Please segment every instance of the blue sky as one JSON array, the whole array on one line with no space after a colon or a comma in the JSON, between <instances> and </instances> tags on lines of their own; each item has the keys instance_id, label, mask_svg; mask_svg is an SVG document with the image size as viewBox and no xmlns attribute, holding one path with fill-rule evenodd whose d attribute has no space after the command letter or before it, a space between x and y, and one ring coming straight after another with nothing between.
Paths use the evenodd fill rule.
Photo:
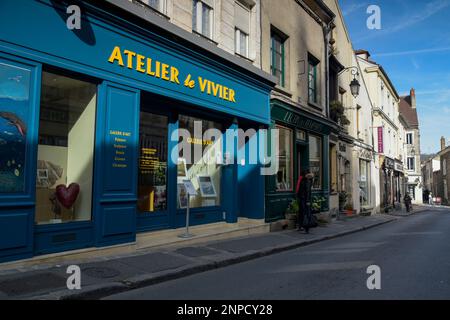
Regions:
<instances>
[{"instance_id":1,"label":"blue sky","mask_svg":"<svg viewBox=\"0 0 450 320\"><path fill-rule=\"evenodd\" d=\"M421 153L432 153L439 150L439 140L442 135L450 140L450 0L368 0L339 0L340 5L355 49L367 49L371 54L373 60L383 65L400 95L407 95L412 86L416 89L417 101L421 133ZM370 5L378 5L381 10L381 30L368 30L366 22L370 15L366 11Z\"/></svg>"}]
</instances>

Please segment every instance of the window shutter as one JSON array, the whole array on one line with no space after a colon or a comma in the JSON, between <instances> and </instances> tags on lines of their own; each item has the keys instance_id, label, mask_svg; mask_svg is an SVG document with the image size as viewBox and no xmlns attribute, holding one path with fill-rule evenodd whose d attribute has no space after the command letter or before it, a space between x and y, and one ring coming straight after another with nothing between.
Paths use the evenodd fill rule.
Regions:
<instances>
[{"instance_id":1,"label":"window shutter","mask_svg":"<svg viewBox=\"0 0 450 320\"><path fill-rule=\"evenodd\" d=\"M235 2L235 27L239 29L247 34L251 33L250 32L250 10L242 4L239 2Z\"/></svg>"}]
</instances>

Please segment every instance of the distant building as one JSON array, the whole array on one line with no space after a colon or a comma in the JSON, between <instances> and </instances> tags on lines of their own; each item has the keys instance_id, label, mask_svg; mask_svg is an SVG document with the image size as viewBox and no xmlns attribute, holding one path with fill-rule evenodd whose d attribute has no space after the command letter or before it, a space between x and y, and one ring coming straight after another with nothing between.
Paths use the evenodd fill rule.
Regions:
<instances>
[{"instance_id":1,"label":"distant building","mask_svg":"<svg viewBox=\"0 0 450 320\"><path fill-rule=\"evenodd\" d=\"M406 190L412 198L414 203L423 203L423 193L420 163L420 134L419 123L416 106L416 100L415 89L410 89L410 95L406 96L400 98L399 109L399 115L405 129L405 136L401 137L402 145L404 152L404 162L407 174L408 175L407 180Z\"/></svg>"},{"instance_id":2,"label":"distant building","mask_svg":"<svg viewBox=\"0 0 450 320\"><path fill-rule=\"evenodd\" d=\"M433 198L440 195L438 184L440 180L439 177L441 174L440 167L441 169L440 162L440 158L437 154L436 156L430 158L423 162L422 167L422 179L423 191L424 195L423 200L425 202L429 202L430 192Z\"/></svg>"},{"instance_id":3,"label":"distant building","mask_svg":"<svg viewBox=\"0 0 450 320\"><path fill-rule=\"evenodd\" d=\"M438 154L440 159L441 177L438 181L438 186L440 192L441 192L438 196L442 195L442 204L450 204L450 195L449 191L450 181L450 174L449 170L450 162L450 145L446 145L445 137L441 137L441 150Z\"/></svg>"},{"instance_id":4,"label":"distant building","mask_svg":"<svg viewBox=\"0 0 450 320\"><path fill-rule=\"evenodd\" d=\"M400 98L394 86L383 67L371 59L369 51L363 50L357 50L356 52L358 63L363 71L362 75L368 89L370 99L373 107L372 111L373 119L372 131L375 150L375 168L377 169L379 177L378 181L379 185L379 202L380 210L386 212L393 208L398 208L405 193L405 180L402 150L402 141L404 126L399 115L399 104Z\"/></svg>"}]
</instances>

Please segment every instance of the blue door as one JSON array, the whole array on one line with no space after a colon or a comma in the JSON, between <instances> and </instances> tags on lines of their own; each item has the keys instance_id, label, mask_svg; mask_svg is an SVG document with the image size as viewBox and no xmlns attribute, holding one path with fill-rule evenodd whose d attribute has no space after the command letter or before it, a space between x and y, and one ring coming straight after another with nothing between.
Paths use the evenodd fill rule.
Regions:
<instances>
[{"instance_id":1,"label":"blue door","mask_svg":"<svg viewBox=\"0 0 450 320\"><path fill-rule=\"evenodd\" d=\"M40 65L34 64L0 54L0 261L24 258L32 256L33 252L33 232L35 195L34 190L31 186L34 179L35 161L35 136L36 112L38 104Z\"/></svg>"}]
</instances>

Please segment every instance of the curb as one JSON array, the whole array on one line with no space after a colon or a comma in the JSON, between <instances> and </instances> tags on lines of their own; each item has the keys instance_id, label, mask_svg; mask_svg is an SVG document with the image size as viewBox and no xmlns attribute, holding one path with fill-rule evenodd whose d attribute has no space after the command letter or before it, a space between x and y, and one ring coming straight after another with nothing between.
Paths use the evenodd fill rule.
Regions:
<instances>
[{"instance_id":1,"label":"curb","mask_svg":"<svg viewBox=\"0 0 450 320\"><path fill-rule=\"evenodd\" d=\"M219 260L186 266L168 271L163 271L156 273L139 275L119 282L113 282L87 286L83 288L75 293L70 293L66 290L57 291L49 294L32 297L26 299L47 300L77 300L100 299L107 296L124 292L164 282L181 278L211 270L217 269L240 263L306 246L312 244L352 234L373 228L398 220L398 217L390 217L387 220L355 228L355 229L319 237L314 239L295 241L286 245L280 245L257 251L248 252Z\"/></svg>"}]
</instances>

